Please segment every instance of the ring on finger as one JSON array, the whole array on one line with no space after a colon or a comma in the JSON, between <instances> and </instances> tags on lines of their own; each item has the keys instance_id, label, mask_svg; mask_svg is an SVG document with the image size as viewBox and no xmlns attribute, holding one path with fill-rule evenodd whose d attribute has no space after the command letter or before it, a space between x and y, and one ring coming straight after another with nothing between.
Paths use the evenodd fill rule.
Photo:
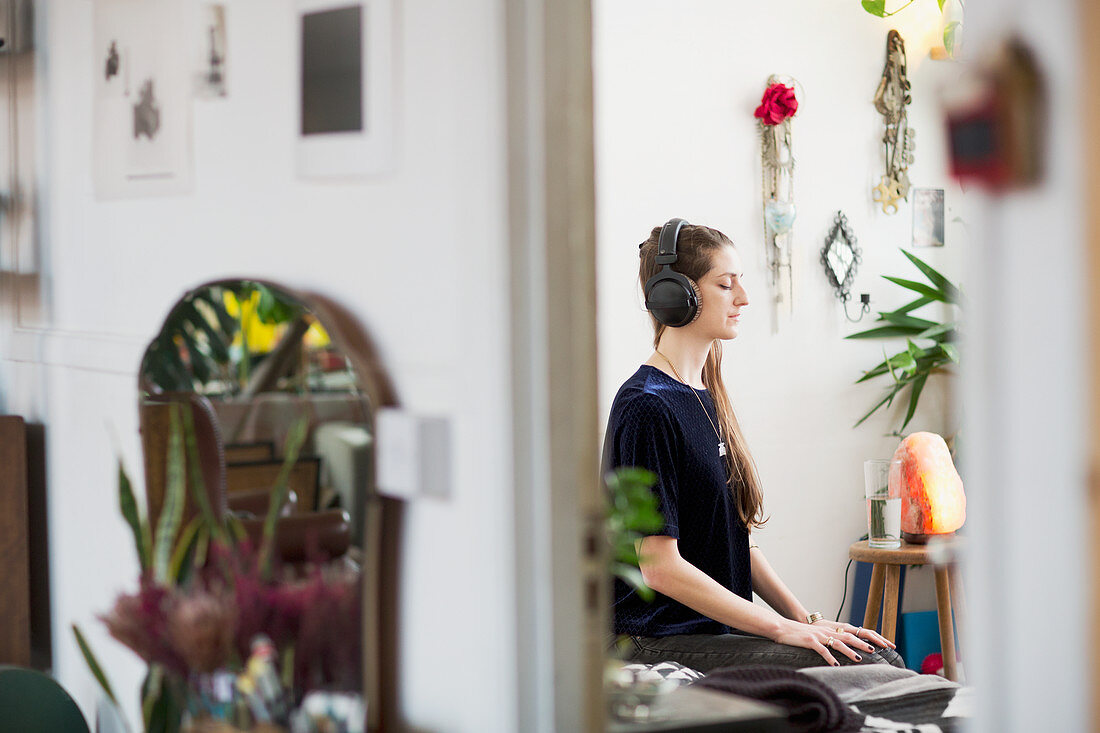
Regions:
<instances>
[{"instance_id":1,"label":"ring on finger","mask_svg":"<svg viewBox=\"0 0 1100 733\"><path fill-rule=\"evenodd\" d=\"M835 641L834 637L830 636L825 643L825 647L826 646L831 649L833 645L834 639Z\"/></svg>"}]
</instances>

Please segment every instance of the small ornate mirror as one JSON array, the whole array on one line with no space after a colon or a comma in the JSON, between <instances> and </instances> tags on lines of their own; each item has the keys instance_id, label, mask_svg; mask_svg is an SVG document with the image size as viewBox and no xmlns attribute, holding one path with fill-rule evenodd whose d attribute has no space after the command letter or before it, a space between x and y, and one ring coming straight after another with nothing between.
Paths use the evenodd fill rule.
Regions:
<instances>
[{"instance_id":1,"label":"small ornate mirror","mask_svg":"<svg viewBox=\"0 0 1100 733\"><path fill-rule=\"evenodd\" d=\"M846 306L850 296L850 290L861 259L861 252L844 214L839 210L835 217L833 226L825 241L821 254L821 261L824 266L827 278L836 292L836 296Z\"/></svg>"}]
</instances>

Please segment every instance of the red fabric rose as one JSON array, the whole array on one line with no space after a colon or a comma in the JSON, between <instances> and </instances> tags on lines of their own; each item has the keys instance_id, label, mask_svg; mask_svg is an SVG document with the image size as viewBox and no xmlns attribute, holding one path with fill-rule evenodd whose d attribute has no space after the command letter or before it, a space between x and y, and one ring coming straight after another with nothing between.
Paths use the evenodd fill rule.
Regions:
<instances>
[{"instance_id":1,"label":"red fabric rose","mask_svg":"<svg viewBox=\"0 0 1100 733\"><path fill-rule=\"evenodd\" d=\"M787 118L794 115L799 107L795 94L794 89L781 83L774 83L767 88L763 96L761 104L755 111L755 117L760 118L765 125L777 125Z\"/></svg>"}]
</instances>

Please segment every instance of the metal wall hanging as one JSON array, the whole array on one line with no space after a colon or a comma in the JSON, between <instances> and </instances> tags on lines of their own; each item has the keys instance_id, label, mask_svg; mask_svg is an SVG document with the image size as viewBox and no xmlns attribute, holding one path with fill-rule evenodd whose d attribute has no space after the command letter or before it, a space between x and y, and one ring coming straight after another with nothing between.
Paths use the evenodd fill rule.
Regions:
<instances>
[{"instance_id":1,"label":"metal wall hanging","mask_svg":"<svg viewBox=\"0 0 1100 733\"><path fill-rule=\"evenodd\" d=\"M874 97L875 109L884 116L885 127L884 142L886 168L880 182L873 190L874 201L880 203L884 213L893 214L899 210L898 202L903 199L907 201L910 187L907 169L914 162L915 140L915 131L907 125L907 107L911 102L910 85L906 75L906 60L904 42L897 30L891 30L887 37L886 60L881 81Z\"/></svg>"},{"instance_id":2,"label":"metal wall hanging","mask_svg":"<svg viewBox=\"0 0 1100 733\"><path fill-rule=\"evenodd\" d=\"M761 135L763 212L766 254L774 298L775 317L774 326L778 331L779 315L785 309L790 315L793 299L791 269L791 232L796 214L793 198L793 179L794 161L791 142L791 117L797 112L799 103L795 93L796 81L792 78L773 75L768 78L767 87L760 105L755 111Z\"/></svg>"},{"instance_id":3,"label":"metal wall hanging","mask_svg":"<svg viewBox=\"0 0 1100 733\"><path fill-rule=\"evenodd\" d=\"M845 216L841 211L837 211L832 228L826 238L820 259L825 269L827 279L836 292L836 296L843 304L846 317L853 322L858 322L869 310L869 294L861 294L861 312L859 318L853 318L848 314L847 305L850 295L850 290L861 260L861 251Z\"/></svg>"}]
</instances>

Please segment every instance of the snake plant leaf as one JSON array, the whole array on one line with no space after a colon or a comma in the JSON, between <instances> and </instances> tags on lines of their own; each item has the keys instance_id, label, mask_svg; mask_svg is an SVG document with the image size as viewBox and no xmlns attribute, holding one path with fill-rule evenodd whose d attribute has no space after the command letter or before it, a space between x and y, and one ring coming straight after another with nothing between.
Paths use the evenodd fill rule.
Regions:
<instances>
[{"instance_id":1,"label":"snake plant leaf","mask_svg":"<svg viewBox=\"0 0 1100 733\"><path fill-rule=\"evenodd\" d=\"M215 517L205 486L199 457L199 453L195 431L193 413L189 405L183 405L181 408L187 465L188 486L191 496L205 523L216 537L222 537L223 531Z\"/></svg>"},{"instance_id":2,"label":"snake plant leaf","mask_svg":"<svg viewBox=\"0 0 1100 733\"><path fill-rule=\"evenodd\" d=\"M904 430L914 416L920 395L929 374L923 373L913 380L910 390L909 404L905 418L901 427L901 431L905 431Z\"/></svg>"},{"instance_id":3,"label":"snake plant leaf","mask_svg":"<svg viewBox=\"0 0 1100 733\"><path fill-rule=\"evenodd\" d=\"M151 542L148 522L140 514L130 481L120 460L118 464L119 500L120 512L131 529L141 569L143 574L148 571L150 563Z\"/></svg>"},{"instance_id":4,"label":"snake plant leaf","mask_svg":"<svg viewBox=\"0 0 1100 733\"><path fill-rule=\"evenodd\" d=\"M247 540L248 536L243 524L237 516L228 512L225 516L225 524L228 536L230 540L238 544Z\"/></svg>"},{"instance_id":5,"label":"snake plant leaf","mask_svg":"<svg viewBox=\"0 0 1100 733\"><path fill-rule=\"evenodd\" d=\"M153 562L154 576L157 582L164 585L171 585L170 566L172 552L182 519L185 491L183 440L179 404L173 404L170 413L170 431L167 461L167 474L164 501L157 524L154 540Z\"/></svg>"},{"instance_id":6,"label":"snake plant leaf","mask_svg":"<svg viewBox=\"0 0 1100 733\"><path fill-rule=\"evenodd\" d=\"M71 628L76 639L77 644L91 672L100 685L109 699L118 706L118 701L106 676L96 658L96 657L79 628L76 624L71 624Z\"/></svg>"},{"instance_id":7,"label":"snake plant leaf","mask_svg":"<svg viewBox=\"0 0 1100 733\"><path fill-rule=\"evenodd\" d=\"M932 267L908 251L901 249L902 253L923 273L934 286L946 296L948 302L957 303L961 300L961 293L957 287L953 284L944 276Z\"/></svg>"},{"instance_id":8,"label":"snake plant leaf","mask_svg":"<svg viewBox=\"0 0 1100 733\"><path fill-rule=\"evenodd\" d=\"M171 557L169 573L173 583L177 585L182 584L185 580L191 564L186 561L194 556L195 546L199 532L203 524L203 519L200 515L191 519L180 534L174 550Z\"/></svg>"},{"instance_id":9,"label":"snake plant leaf","mask_svg":"<svg viewBox=\"0 0 1100 733\"><path fill-rule=\"evenodd\" d=\"M264 577L269 577L274 545L275 528L279 514L288 496L290 474L295 464L308 432L309 422L307 416L303 415L296 420L288 433L284 449L284 461L271 492L268 510L264 523L260 554L260 564Z\"/></svg>"},{"instance_id":10,"label":"snake plant leaf","mask_svg":"<svg viewBox=\"0 0 1100 733\"><path fill-rule=\"evenodd\" d=\"M183 711L180 697L174 690L171 680L160 665L153 664L142 687L143 715L147 733L179 733Z\"/></svg>"},{"instance_id":11,"label":"snake plant leaf","mask_svg":"<svg viewBox=\"0 0 1100 733\"><path fill-rule=\"evenodd\" d=\"M884 279L937 301L946 302L950 302L946 294L935 288L923 283L896 277L883 275Z\"/></svg>"}]
</instances>

